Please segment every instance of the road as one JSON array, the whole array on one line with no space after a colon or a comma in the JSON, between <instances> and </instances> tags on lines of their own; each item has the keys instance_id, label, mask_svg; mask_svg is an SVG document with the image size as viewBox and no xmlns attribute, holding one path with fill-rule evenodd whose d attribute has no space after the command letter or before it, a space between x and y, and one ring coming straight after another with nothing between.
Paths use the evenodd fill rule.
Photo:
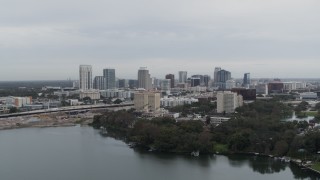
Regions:
<instances>
[{"instance_id":1,"label":"road","mask_svg":"<svg viewBox=\"0 0 320 180\"><path fill-rule=\"evenodd\" d=\"M2 118L15 117L22 116L38 114L50 113L55 112L67 112L79 110L96 109L104 109L111 108L124 107L128 107L132 106L133 108L133 103L121 103L123 104L111 105L104 105L106 104L100 105L90 105L74 106L62 107L58 108L54 108L39 110L30 111L17 113L7 114L0 115L0 121L1 119Z\"/></svg>"}]
</instances>

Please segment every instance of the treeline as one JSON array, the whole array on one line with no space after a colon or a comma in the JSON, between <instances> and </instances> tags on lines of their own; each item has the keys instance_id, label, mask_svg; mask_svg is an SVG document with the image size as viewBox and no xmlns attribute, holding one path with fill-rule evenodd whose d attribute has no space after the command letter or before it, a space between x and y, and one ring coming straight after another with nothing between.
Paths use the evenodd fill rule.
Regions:
<instances>
[{"instance_id":1,"label":"treeline","mask_svg":"<svg viewBox=\"0 0 320 180\"><path fill-rule=\"evenodd\" d=\"M177 122L173 119L164 117L162 118L155 118L151 120L140 119L131 111L106 112L104 115L96 116L92 124L95 128L103 127L107 129L116 130L125 132L125 139L147 149L149 148L157 151L166 152L188 153L199 150L202 153L212 153L216 152L225 153L240 153L255 152L263 154L279 156L287 155L292 156L300 156L315 155L320 149L320 135L319 131L313 130L306 131L309 125L307 122L287 122L282 120L292 114L292 108L277 101L257 101L237 109L237 113L228 121L216 127L201 121L181 121Z\"/></svg>"}]
</instances>

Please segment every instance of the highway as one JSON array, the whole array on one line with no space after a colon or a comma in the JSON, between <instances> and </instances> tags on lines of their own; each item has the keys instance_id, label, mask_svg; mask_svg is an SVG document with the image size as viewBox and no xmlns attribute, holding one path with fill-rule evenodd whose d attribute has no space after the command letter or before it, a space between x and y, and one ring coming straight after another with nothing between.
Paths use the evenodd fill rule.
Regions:
<instances>
[{"instance_id":1,"label":"highway","mask_svg":"<svg viewBox=\"0 0 320 180\"><path fill-rule=\"evenodd\" d=\"M123 104L109 105L104 105L106 104L100 105L88 105L76 106L72 106L56 108L52 108L48 109L38 110L23 112L8 114L4 114L0 115L0 121L2 117L3 118L14 117L30 115L41 114L57 112L67 112L81 110L101 109L115 108L120 107L129 107L135 105L132 103L121 103Z\"/></svg>"}]
</instances>

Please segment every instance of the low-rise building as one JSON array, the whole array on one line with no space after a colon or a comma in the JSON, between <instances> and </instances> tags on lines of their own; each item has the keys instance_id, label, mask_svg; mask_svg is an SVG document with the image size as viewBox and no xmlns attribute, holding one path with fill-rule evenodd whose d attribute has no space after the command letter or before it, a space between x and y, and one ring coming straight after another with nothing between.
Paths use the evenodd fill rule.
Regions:
<instances>
[{"instance_id":1,"label":"low-rise building","mask_svg":"<svg viewBox=\"0 0 320 180\"><path fill-rule=\"evenodd\" d=\"M10 96L6 98L6 104L10 106L14 106L18 108L23 107L25 105L32 104L32 97L16 97Z\"/></svg>"},{"instance_id":2,"label":"low-rise building","mask_svg":"<svg viewBox=\"0 0 320 180\"><path fill-rule=\"evenodd\" d=\"M166 107L171 107L187 104L191 104L199 101L198 100L198 99L193 98L189 97L191 98L177 97L173 97L167 98L169 97L164 97L163 99L162 97L160 101L161 105L161 106Z\"/></svg>"},{"instance_id":3,"label":"low-rise building","mask_svg":"<svg viewBox=\"0 0 320 180\"><path fill-rule=\"evenodd\" d=\"M122 90L114 89L110 89L108 90L104 90L100 91L101 96L105 97L106 98L119 98L128 99L132 97L133 92L131 91Z\"/></svg>"},{"instance_id":4,"label":"low-rise building","mask_svg":"<svg viewBox=\"0 0 320 180\"><path fill-rule=\"evenodd\" d=\"M81 91L79 95L80 95L80 99L82 99L86 97L88 97L93 100L99 100L100 98L100 94L99 90L91 90L89 91Z\"/></svg>"},{"instance_id":5,"label":"low-rise building","mask_svg":"<svg viewBox=\"0 0 320 180\"><path fill-rule=\"evenodd\" d=\"M317 93L313 92L305 92L300 94L300 99L317 99L318 97Z\"/></svg>"},{"instance_id":6,"label":"low-rise building","mask_svg":"<svg viewBox=\"0 0 320 180\"><path fill-rule=\"evenodd\" d=\"M210 117L210 123L214 125L219 125L224 122L226 122L230 120L230 118L224 117Z\"/></svg>"}]
</instances>

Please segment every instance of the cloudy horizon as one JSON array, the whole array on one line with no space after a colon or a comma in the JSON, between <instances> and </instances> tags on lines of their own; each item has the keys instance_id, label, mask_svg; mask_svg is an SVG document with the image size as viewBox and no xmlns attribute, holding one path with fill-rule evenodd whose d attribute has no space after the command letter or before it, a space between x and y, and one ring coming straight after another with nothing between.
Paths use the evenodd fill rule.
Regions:
<instances>
[{"instance_id":1,"label":"cloudy horizon","mask_svg":"<svg viewBox=\"0 0 320 180\"><path fill-rule=\"evenodd\" d=\"M242 0L204 0L200 1L182 0L161 1L133 0L83 0L79 1L71 0L66 1L58 0L12 0L2 3L0 10L0 57L1 61L0 76L0 81L23 80L41 80L78 79L79 64L89 64L93 66L93 75L102 75L102 69L111 67L116 69L116 77L121 78L136 78L139 67L148 67L152 77L164 78L165 74L173 73L177 75L178 71L184 70L188 71L188 75L197 74L207 74L212 76L215 67L221 67L231 72L234 78L241 78L245 72L250 72L252 78L264 77L269 78L319 78L320 74L318 70L320 53L320 29L319 18L320 2L316 0Z\"/></svg>"}]
</instances>

